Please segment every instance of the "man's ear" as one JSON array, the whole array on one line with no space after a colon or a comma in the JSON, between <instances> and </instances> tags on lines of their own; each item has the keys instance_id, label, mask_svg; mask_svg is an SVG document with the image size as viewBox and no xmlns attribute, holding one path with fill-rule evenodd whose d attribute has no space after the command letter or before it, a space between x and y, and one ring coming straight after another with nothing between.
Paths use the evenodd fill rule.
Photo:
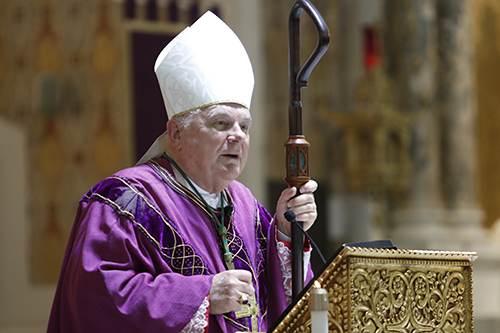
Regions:
<instances>
[{"instance_id":1,"label":"man's ear","mask_svg":"<svg viewBox=\"0 0 500 333\"><path fill-rule=\"evenodd\" d=\"M172 119L167 122L166 126L169 139L175 149L180 150L182 134L182 129L179 123L174 119Z\"/></svg>"}]
</instances>

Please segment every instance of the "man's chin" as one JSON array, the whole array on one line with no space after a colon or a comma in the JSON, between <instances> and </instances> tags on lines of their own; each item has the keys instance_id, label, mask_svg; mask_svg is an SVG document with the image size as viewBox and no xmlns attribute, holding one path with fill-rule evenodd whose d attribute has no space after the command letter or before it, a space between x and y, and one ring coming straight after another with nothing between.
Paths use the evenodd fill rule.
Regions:
<instances>
[{"instance_id":1,"label":"man's chin","mask_svg":"<svg viewBox=\"0 0 500 333\"><path fill-rule=\"evenodd\" d=\"M226 164L222 170L223 176L224 178L232 180L236 179L241 174L242 170L239 163L235 164L231 163L232 164Z\"/></svg>"}]
</instances>

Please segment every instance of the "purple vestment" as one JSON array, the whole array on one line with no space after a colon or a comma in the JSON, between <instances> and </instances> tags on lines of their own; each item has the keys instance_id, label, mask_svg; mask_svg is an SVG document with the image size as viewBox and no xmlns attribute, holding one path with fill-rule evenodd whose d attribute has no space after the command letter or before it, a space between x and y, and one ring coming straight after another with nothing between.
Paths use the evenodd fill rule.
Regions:
<instances>
[{"instance_id":1,"label":"purple vestment","mask_svg":"<svg viewBox=\"0 0 500 333\"><path fill-rule=\"evenodd\" d=\"M213 276L225 269L214 223L198 198L175 180L169 163L163 158L139 166L123 170L97 184L81 200L65 256L47 332L178 332L186 326L210 291ZM248 189L234 180L226 192L230 202L225 214L231 253L235 254L234 267L252 272L257 301L260 309L259 330L264 332L286 307L282 273L276 247L274 223L270 214L257 202ZM234 313L209 317L209 332L225 332L246 331L251 329L250 318L235 318ZM308 278L313 275L309 269Z\"/></svg>"}]
</instances>

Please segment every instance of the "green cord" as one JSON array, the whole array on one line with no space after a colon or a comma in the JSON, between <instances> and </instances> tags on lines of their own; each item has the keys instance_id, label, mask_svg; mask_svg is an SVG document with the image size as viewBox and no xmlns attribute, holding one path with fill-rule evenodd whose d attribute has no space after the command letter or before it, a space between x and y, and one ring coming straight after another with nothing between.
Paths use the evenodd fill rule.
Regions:
<instances>
[{"instance_id":1,"label":"green cord","mask_svg":"<svg viewBox=\"0 0 500 333\"><path fill-rule=\"evenodd\" d=\"M233 254L229 251L229 247L227 239L227 229L224 224L224 208L223 191L220 192L221 202L221 220L218 219L215 213L198 191L191 181L173 159L165 153L161 156L164 157L176 168L186 181L191 187L202 201L211 214L212 218L217 224L217 232L221 238L223 247L225 251L223 255L226 263L229 269L234 269L234 265L232 262Z\"/></svg>"}]
</instances>

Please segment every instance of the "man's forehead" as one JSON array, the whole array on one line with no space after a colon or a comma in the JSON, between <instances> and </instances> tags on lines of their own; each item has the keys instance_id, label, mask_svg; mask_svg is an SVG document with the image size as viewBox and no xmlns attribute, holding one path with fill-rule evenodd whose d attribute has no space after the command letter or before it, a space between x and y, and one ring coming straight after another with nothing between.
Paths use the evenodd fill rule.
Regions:
<instances>
[{"instance_id":1,"label":"man's forehead","mask_svg":"<svg viewBox=\"0 0 500 333\"><path fill-rule=\"evenodd\" d=\"M234 105L218 104L209 107L202 111L201 115L208 117L221 116L236 117L248 120L252 120L250 112L247 108L240 105Z\"/></svg>"}]
</instances>

